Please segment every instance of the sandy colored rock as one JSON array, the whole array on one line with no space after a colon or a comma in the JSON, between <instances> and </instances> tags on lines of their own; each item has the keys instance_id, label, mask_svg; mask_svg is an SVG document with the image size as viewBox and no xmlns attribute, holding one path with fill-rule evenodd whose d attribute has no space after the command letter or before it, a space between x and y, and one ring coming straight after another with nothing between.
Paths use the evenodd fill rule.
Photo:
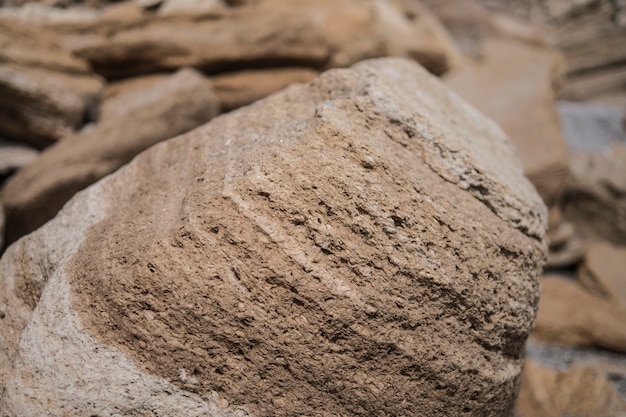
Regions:
<instances>
[{"instance_id":1,"label":"sandy colored rock","mask_svg":"<svg viewBox=\"0 0 626 417\"><path fill-rule=\"evenodd\" d=\"M362 59L389 55L413 57L435 73L441 73L449 67L449 56L454 50L446 37L444 30L428 12L412 2L344 0L307 1L268 0L234 8L223 8L201 15L188 15L145 17L123 23L102 21L94 25L57 25L53 28L63 35L65 47L91 62L95 71L109 78L121 78L157 72L174 70L183 66L191 66L211 74L255 68L288 67L306 67L316 69L347 66Z\"/></svg>"},{"instance_id":2,"label":"sandy colored rock","mask_svg":"<svg viewBox=\"0 0 626 417\"><path fill-rule=\"evenodd\" d=\"M105 416L131 408L167 415L163 404L174 404L190 416L213 409L213 415L268 416L305 415L405 415L502 416L512 411L522 367L525 341L534 318L539 289L538 277L545 255L546 209L514 158L514 152L501 130L411 61L397 59L367 61L348 69L329 71L310 84L293 86L254 104L218 118L199 129L149 149L124 168L75 197L53 221L11 246L0 262L0 307L7 315L0 323L2 409L10 416L73 409Z\"/></svg>"},{"instance_id":3,"label":"sandy colored rock","mask_svg":"<svg viewBox=\"0 0 626 417\"><path fill-rule=\"evenodd\" d=\"M590 367L576 367L563 371L558 371L539 365L532 361L527 361L524 369L519 397L516 410L520 417L558 417L567 416L612 417L626 415L626 403L611 385L602 372Z\"/></svg>"},{"instance_id":4,"label":"sandy colored rock","mask_svg":"<svg viewBox=\"0 0 626 417\"><path fill-rule=\"evenodd\" d=\"M5 178L17 170L29 164L36 159L40 152L30 147L25 146L21 144L3 140L0 139L0 178Z\"/></svg>"},{"instance_id":5,"label":"sandy colored rock","mask_svg":"<svg viewBox=\"0 0 626 417\"><path fill-rule=\"evenodd\" d=\"M620 144L613 144L610 148L601 153L597 153L578 151L572 153L570 166L572 175L562 199L561 205L565 219L569 221L575 225L577 233L590 240L606 240L617 245L626 245L626 178L626 145Z\"/></svg>"},{"instance_id":6,"label":"sandy colored rock","mask_svg":"<svg viewBox=\"0 0 626 417\"><path fill-rule=\"evenodd\" d=\"M79 134L68 137L46 150L35 161L8 180L0 195L0 199L5 208L7 219L5 242L9 244L25 234L31 232L53 217L75 193L114 171L129 161L136 155L154 144L188 131L206 122L218 113L217 99L205 78L192 69L180 71L152 88L133 91L126 95L118 97L116 113L112 110L109 118Z\"/></svg>"},{"instance_id":7,"label":"sandy colored rock","mask_svg":"<svg viewBox=\"0 0 626 417\"><path fill-rule=\"evenodd\" d=\"M211 81L218 97L223 111L228 111L251 103L294 83L307 82L315 78L319 74L315 71L302 68L276 68L278 69L260 70L251 70L225 74L211 77Z\"/></svg>"},{"instance_id":8,"label":"sandy colored rock","mask_svg":"<svg viewBox=\"0 0 626 417\"><path fill-rule=\"evenodd\" d=\"M484 58L452 72L445 77L445 82L457 92L486 115L496 121L509 136L517 149L527 176L535 186L547 205L553 205L557 200L565 184L568 174L568 156L567 145L561 134L560 123L555 104L554 85L558 77L560 55L552 49L511 40L488 39L483 42Z\"/></svg>"},{"instance_id":9,"label":"sandy colored rock","mask_svg":"<svg viewBox=\"0 0 626 417\"><path fill-rule=\"evenodd\" d=\"M598 242L590 246L585 256L584 262L579 268L577 272L577 278L585 288L599 296L603 297L620 306L626 309L626 247L618 247L602 242Z\"/></svg>"},{"instance_id":10,"label":"sandy colored rock","mask_svg":"<svg viewBox=\"0 0 626 417\"><path fill-rule=\"evenodd\" d=\"M552 343L579 346L596 346L626 353L626 310L588 292L575 281L556 275L546 275L542 281L541 300L533 334L538 340Z\"/></svg>"},{"instance_id":11,"label":"sandy colored rock","mask_svg":"<svg viewBox=\"0 0 626 417\"><path fill-rule=\"evenodd\" d=\"M78 128L94 114L103 84L100 78L91 73L86 62L70 55L58 46L52 33L0 18L0 119L0 134L5 138L28 143L41 148L49 145Z\"/></svg>"}]
</instances>

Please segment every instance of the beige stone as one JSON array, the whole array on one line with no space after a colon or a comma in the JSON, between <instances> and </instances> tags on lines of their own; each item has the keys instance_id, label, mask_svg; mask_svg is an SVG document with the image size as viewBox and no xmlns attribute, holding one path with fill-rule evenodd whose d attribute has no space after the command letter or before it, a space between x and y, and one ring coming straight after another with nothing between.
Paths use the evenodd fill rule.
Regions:
<instances>
[{"instance_id":1,"label":"beige stone","mask_svg":"<svg viewBox=\"0 0 626 417\"><path fill-rule=\"evenodd\" d=\"M0 323L0 385L5 387L0 406L6 415L34 415L78 409L85 414L155 413L165 415L265 416L308 415L409 415L502 416L512 412L524 356L524 345L534 318L539 289L538 279L546 250L546 209L514 158L514 151L501 130L410 60L386 59L363 62L350 69L329 71L307 85L297 85L215 120L199 129L151 148L122 169L75 197L53 221L11 246L0 262L0 308L7 316Z\"/></svg>"},{"instance_id":2,"label":"beige stone","mask_svg":"<svg viewBox=\"0 0 626 417\"><path fill-rule=\"evenodd\" d=\"M586 253L584 261L577 271L577 277L579 281L585 288L599 296L607 299L623 308L626 308L626 247L620 246L615 246L602 242L597 242L590 246Z\"/></svg>"},{"instance_id":3,"label":"beige stone","mask_svg":"<svg viewBox=\"0 0 626 417\"><path fill-rule=\"evenodd\" d=\"M68 134L81 127L95 112L103 85L102 80L90 72L88 65L85 61L72 56L60 48L53 33L15 22L0 17L0 89L2 96L0 103L0 134L5 138L28 143L40 147L48 146Z\"/></svg>"},{"instance_id":4,"label":"beige stone","mask_svg":"<svg viewBox=\"0 0 626 417\"><path fill-rule=\"evenodd\" d=\"M542 341L559 344L581 346L595 346L622 352L626 352L626 310L588 292L575 281L558 276L548 275L542 279L542 286L541 299L533 336Z\"/></svg>"},{"instance_id":5,"label":"beige stone","mask_svg":"<svg viewBox=\"0 0 626 417\"><path fill-rule=\"evenodd\" d=\"M626 245L626 201L623 197L626 193L626 145L620 144L614 144L608 149L601 153L588 152L582 151L573 152L570 160L571 176L561 202L562 209L565 219L573 223L578 234L590 240L606 240L618 245Z\"/></svg>"},{"instance_id":6,"label":"beige stone","mask_svg":"<svg viewBox=\"0 0 626 417\"><path fill-rule=\"evenodd\" d=\"M21 144L3 140L0 139L0 178L5 178L13 173L17 170L29 164L35 160L39 154L37 150Z\"/></svg>"},{"instance_id":7,"label":"beige stone","mask_svg":"<svg viewBox=\"0 0 626 417\"><path fill-rule=\"evenodd\" d=\"M132 92L117 98L117 109L110 110L109 117L98 124L78 134L65 138L54 146L47 149L34 161L7 181L0 195L0 199L5 208L7 223L5 242L9 244L51 219L75 193L114 171L129 161L140 152L157 143L188 131L206 122L216 115L219 107L217 99L205 78L193 70L188 69L178 72L154 87Z\"/></svg>"},{"instance_id":8,"label":"beige stone","mask_svg":"<svg viewBox=\"0 0 626 417\"><path fill-rule=\"evenodd\" d=\"M526 173L548 206L556 203L567 179L568 173L568 154L567 145L561 134L559 117L555 105L554 83L558 78L560 55L554 50L541 46L531 45L517 41L490 38L483 42L484 58L460 68L444 77L446 83L483 113L497 122L509 136L519 152Z\"/></svg>"},{"instance_id":9,"label":"beige stone","mask_svg":"<svg viewBox=\"0 0 626 417\"><path fill-rule=\"evenodd\" d=\"M211 77L211 81L220 102L223 111L229 111L251 103L294 83L307 82L315 78L319 74L315 71L302 68L275 68L277 69L259 70L250 70L224 74Z\"/></svg>"},{"instance_id":10,"label":"beige stone","mask_svg":"<svg viewBox=\"0 0 626 417\"><path fill-rule=\"evenodd\" d=\"M389 55L413 57L437 74L448 69L454 49L444 30L426 10L410 2L344 0L307 1L267 0L234 8L223 8L207 14L147 17L125 22L103 21L90 25L57 25L53 28L62 34L67 48L90 62L95 71L109 78L120 78L176 69L185 66L192 66L211 74L259 68L292 66L318 69L347 66L362 59Z\"/></svg>"},{"instance_id":11,"label":"beige stone","mask_svg":"<svg viewBox=\"0 0 626 417\"><path fill-rule=\"evenodd\" d=\"M557 417L568 416L613 417L626 415L626 403L615 389L609 382L603 373L591 367L574 367L564 371L559 371L544 367L532 361L527 361L524 369L519 397L516 410L520 417Z\"/></svg>"}]
</instances>

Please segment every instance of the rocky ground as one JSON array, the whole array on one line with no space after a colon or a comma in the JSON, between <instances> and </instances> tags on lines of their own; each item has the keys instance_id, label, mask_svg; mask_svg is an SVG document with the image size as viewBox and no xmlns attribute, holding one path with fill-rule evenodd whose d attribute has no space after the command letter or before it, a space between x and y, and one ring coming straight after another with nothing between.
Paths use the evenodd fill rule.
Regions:
<instances>
[{"instance_id":1,"label":"rocky ground","mask_svg":"<svg viewBox=\"0 0 626 417\"><path fill-rule=\"evenodd\" d=\"M239 0L17 1L0 1L0 231L0 409L2 415L425 416L626 416L626 4L618 0L481 1L453 0Z\"/></svg>"}]
</instances>

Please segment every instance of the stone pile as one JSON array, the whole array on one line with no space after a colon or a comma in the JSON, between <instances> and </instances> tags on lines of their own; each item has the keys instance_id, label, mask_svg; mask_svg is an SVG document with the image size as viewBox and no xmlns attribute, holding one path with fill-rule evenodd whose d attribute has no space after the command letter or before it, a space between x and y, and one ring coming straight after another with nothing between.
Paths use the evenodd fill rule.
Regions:
<instances>
[{"instance_id":1,"label":"stone pile","mask_svg":"<svg viewBox=\"0 0 626 417\"><path fill-rule=\"evenodd\" d=\"M620 1L458 0L218 0L38 1L0 1L0 242L6 251L0 261L0 415L147 415L278 416L283 415L626 416L626 132L623 82L625 5Z\"/></svg>"}]
</instances>

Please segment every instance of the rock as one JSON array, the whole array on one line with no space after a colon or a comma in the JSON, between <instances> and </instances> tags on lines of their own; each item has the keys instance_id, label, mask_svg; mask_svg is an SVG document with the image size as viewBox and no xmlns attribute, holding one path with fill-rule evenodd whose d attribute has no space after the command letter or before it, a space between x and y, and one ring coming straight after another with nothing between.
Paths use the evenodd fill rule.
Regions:
<instances>
[{"instance_id":1,"label":"rock","mask_svg":"<svg viewBox=\"0 0 626 417\"><path fill-rule=\"evenodd\" d=\"M620 0L590 2L585 0L581 6L572 8L573 13L565 13L551 31L550 35L554 44L564 53L567 73L566 81L560 94L560 98L572 101L597 101L622 105L623 112L626 114L626 53L626 43L623 39L626 35L626 4L619 4Z\"/></svg>"},{"instance_id":2,"label":"rock","mask_svg":"<svg viewBox=\"0 0 626 417\"><path fill-rule=\"evenodd\" d=\"M574 226L571 223L565 222L554 229L549 231L548 238L551 243L554 238L555 244L550 243L550 249L547 261L544 267L547 269L558 269L571 267L577 265L583 258L587 249L588 242L576 235Z\"/></svg>"},{"instance_id":3,"label":"rock","mask_svg":"<svg viewBox=\"0 0 626 417\"><path fill-rule=\"evenodd\" d=\"M36 2L30 2L18 7L12 7L0 8L0 16L16 21L34 24L69 23L94 23L99 17L99 13L95 9L84 7L63 8Z\"/></svg>"},{"instance_id":4,"label":"rock","mask_svg":"<svg viewBox=\"0 0 626 417\"><path fill-rule=\"evenodd\" d=\"M319 74L315 71L302 68L275 68L277 69L240 71L235 73L229 73L211 77L211 81L218 97L223 111L229 111L251 103L294 83L307 82L315 78Z\"/></svg>"},{"instance_id":5,"label":"rock","mask_svg":"<svg viewBox=\"0 0 626 417\"><path fill-rule=\"evenodd\" d=\"M611 144L618 142L626 143L626 132L623 124L624 118L624 114L621 109L610 106L586 103L579 103L560 101L558 106L563 126L563 134L570 148L579 150L601 152L610 147Z\"/></svg>"},{"instance_id":6,"label":"rock","mask_svg":"<svg viewBox=\"0 0 626 417\"><path fill-rule=\"evenodd\" d=\"M23 145L0 139L0 178L6 178L17 170L29 164L36 159L39 153L37 150Z\"/></svg>"},{"instance_id":7,"label":"rock","mask_svg":"<svg viewBox=\"0 0 626 417\"><path fill-rule=\"evenodd\" d=\"M452 72L445 77L445 82L457 92L486 115L498 123L509 136L519 152L526 174L533 183L548 206L555 204L567 180L568 170L568 157L567 146L561 134L559 117L555 105L554 84L557 79L560 56L556 51L548 48L510 40L490 39L483 41L484 58Z\"/></svg>"},{"instance_id":8,"label":"rock","mask_svg":"<svg viewBox=\"0 0 626 417\"><path fill-rule=\"evenodd\" d=\"M210 74L259 68L296 66L317 69L347 66L365 58L393 55L413 57L437 74L449 67L448 59L451 47L443 37L443 30L427 11L415 5L402 8L387 1L337 0L302 0L296 3L284 0L268 0L234 8L226 8L200 16L167 16L147 17L123 24L102 21L95 25L74 25L54 26L55 30L64 36L64 45L79 56L88 60L96 72L110 78L122 78L150 73L174 70L183 66L192 66ZM413 10L423 10L417 15Z\"/></svg>"},{"instance_id":9,"label":"rock","mask_svg":"<svg viewBox=\"0 0 626 417\"><path fill-rule=\"evenodd\" d=\"M545 342L577 346L596 346L626 353L626 310L615 305L586 291L574 281L555 275L548 275L542 279L542 292L533 337Z\"/></svg>"},{"instance_id":10,"label":"rock","mask_svg":"<svg viewBox=\"0 0 626 417\"><path fill-rule=\"evenodd\" d=\"M546 210L514 157L514 151L499 128L462 101L415 63L400 58L362 62L350 69L332 70L307 85L294 85L260 102L217 118L204 127L151 148L122 169L74 197L53 221L11 246L0 261L0 309L7 315L0 323L0 385L5 387L0 406L6 415L53 414L66 409L101 415L147 412L165 415L320 415L405 415L504 416L512 410L524 355L524 344L534 318L539 288L538 278L545 255Z\"/></svg>"},{"instance_id":11,"label":"rock","mask_svg":"<svg viewBox=\"0 0 626 417\"><path fill-rule=\"evenodd\" d=\"M40 226L52 218L75 193L114 171L131 160L136 155L154 144L191 130L211 119L218 111L217 99L205 78L193 70L182 70L150 89L130 92L117 100L118 112L105 119L100 123L76 135L68 137L43 152L40 157L8 180L0 195L0 199L5 208L7 219L5 242L10 243Z\"/></svg>"},{"instance_id":12,"label":"rock","mask_svg":"<svg viewBox=\"0 0 626 417\"><path fill-rule=\"evenodd\" d=\"M0 18L0 89L2 96L0 103L0 135L6 138L40 147L49 145L78 128L90 118L96 107L103 84L102 80L91 73L87 64L83 61L61 50L55 42L54 34L19 24Z\"/></svg>"},{"instance_id":13,"label":"rock","mask_svg":"<svg viewBox=\"0 0 626 417\"><path fill-rule=\"evenodd\" d=\"M165 0L163 4L159 7L158 14L163 15L189 14L198 13L205 13L215 11L226 6L222 0Z\"/></svg>"},{"instance_id":14,"label":"rock","mask_svg":"<svg viewBox=\"0 0 626 417\"><path fill-rule=\"evenodd\" d=\"M626 308L626 277L623 272L626 271L626 248L614 246L603 242L598 242L590 246L585 256L584 262L577 271L577 277L580 283L591 292L599 296L607 299L623 308Z\"/></svg>"},{"instance_id":15,"label":"rock","mask_svg":"<svg viewBox=\"0 0 626 417\"><path fill-rule=\"evenodd\" d=\"M563 196L561 204L565 219L573 223L578 234L589 240L606 240L618 245L626 245L626 178L626 145L616 144L602 153L576 152L572 154L570 164L572 175Z\"/></svg>"},{"instance_id":16,"label":"rock","mask_svg":"<svg viewBox=\"0 0 626 417\"><path fill-rule=\"evenodd\" d=\"M576 367L560 372L552 369L543 367L532 361L527 361L524 370L517 407L518 414L522 417L550 417L575 416L614 417L626 412L626 403L607 380L605 375L594 368L586 367Z\"/></svg>"}]
</instances>

